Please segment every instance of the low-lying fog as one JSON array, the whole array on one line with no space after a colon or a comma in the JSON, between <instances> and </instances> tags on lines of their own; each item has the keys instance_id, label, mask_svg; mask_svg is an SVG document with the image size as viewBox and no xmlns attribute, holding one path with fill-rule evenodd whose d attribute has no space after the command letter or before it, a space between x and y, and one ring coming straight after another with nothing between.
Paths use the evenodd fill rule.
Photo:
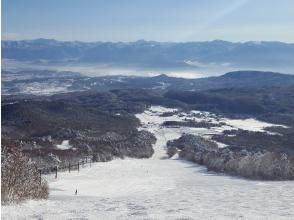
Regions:
<instances>
[{"instance_id":1,"label":"low-lying fog","mask_svg":"<svg viewBox=\"0 0 294 220\"><path fill-rule=\"evenodd\" d=\"M165 74L172 77L191 78L199 78L213 76L217 76L222 75L228 72L242 70L249 70L268 71L284 73L289 74L294 74L294 69L291 67L272 66L267 67L253 66L235 66L229 63L221 63L223 64L214 63L202 64L197 66L191 65L186 67L170 68L154 68L135 66L122 66L107 64L81 63L70 63L66 62L58 63L48 63L45 61L41 61L37 63L27 62L22 62L14 60L8 59L2 59L2 69L9 71L15 72L25 70L45 70L64 71L68 71L77 72L87 76L93 77L102 76L118 75L131 76L154 76L162 74Z\"/></svg>"}]
</instances>

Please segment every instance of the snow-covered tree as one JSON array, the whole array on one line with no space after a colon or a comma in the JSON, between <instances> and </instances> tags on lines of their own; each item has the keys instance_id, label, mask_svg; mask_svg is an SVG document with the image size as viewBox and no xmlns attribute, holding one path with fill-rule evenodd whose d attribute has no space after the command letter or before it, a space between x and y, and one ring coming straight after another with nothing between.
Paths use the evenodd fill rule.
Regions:
<instances>
[{"instance_id":1,"label":"snow-covered tree","mask_svg":"<svg viewBox=\"0 0 294 220\"><path fill-rule=\"evenodd\" d=\"M18 202L28 199L46 199L48 196L48 187L47 182L41 179L37 168L32 160L27 157L15 146L8 146L2 143L2 147L1 158L2 158L1 165L1 200L3 204Z\"/></svg>"}]
</instances>

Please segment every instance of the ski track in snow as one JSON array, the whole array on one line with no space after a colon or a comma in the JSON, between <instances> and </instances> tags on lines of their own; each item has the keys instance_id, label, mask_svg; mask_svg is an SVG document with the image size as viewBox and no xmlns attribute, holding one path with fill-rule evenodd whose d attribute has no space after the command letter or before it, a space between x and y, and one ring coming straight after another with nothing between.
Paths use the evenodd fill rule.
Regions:
<instances>
[{"instance_id":1,"label":"ski track in snow","mask_svg":"<svg viewBox=\"0 0 294 220\"><path fill-rule=\"evenodd\" d=\"M160 117L160 113L176 110L160 107L154 107L137 116L143 124L141 129L145 129L155 134L157 141L154 147L155 152L151 159L118 159L104 163L96 163L89 167L82 168L78 174L77 171L59 173L56 181L53 175L47 177L50 187L50 196L48 200L36 201L28 201L19 205L8 206L2 207L2 219L140 219L294 219L294 182L288 181L252 181L209 172L203 167L192 163L179 160L175 157L171 159L166 158L165 147L167 141L180 137L182 133L204 134L214 132L221 132L221 128L210 129L180 128L164 128L159 125L165 120L181 120L179 116ZM254 121L254 127L260 129L258 121ZM73 195L77 188L78 196ZM237 121L238 126L242 121Z\"/></svg>"}]
</instances>

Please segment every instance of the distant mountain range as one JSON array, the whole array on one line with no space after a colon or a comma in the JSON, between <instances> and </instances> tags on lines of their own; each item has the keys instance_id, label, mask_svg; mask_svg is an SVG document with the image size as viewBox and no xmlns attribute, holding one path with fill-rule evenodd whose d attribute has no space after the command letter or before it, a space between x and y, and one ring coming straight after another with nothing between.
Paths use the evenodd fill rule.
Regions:
<instances>
[{"instance_id":1,"label":"distant mountain range","mask_svg":"<svg viewBox=\"0 0 294 220\"><path fill-rule=\"evenodd\" d=\"M237 67L251 69L259 69L265 66L269 71L273 67L285 67L291 70L294 69L294 43L270 42L256 42L234 43L220 40L205 42L187 42L183 43L165 42L146 41L142 40L128 43L120 42L115 43L111 42L100 42L90 43L74 41L75 42L67 42L45 39L37 39L35 40L13 41L2 41L2 58L7 59L12 59L18 61L28 61L34 63L53 63L57 64L68 63L91 63L118 66L150 68L169 68L204 69L209 66L232 67Z\"/></svg>"}]
</instances>

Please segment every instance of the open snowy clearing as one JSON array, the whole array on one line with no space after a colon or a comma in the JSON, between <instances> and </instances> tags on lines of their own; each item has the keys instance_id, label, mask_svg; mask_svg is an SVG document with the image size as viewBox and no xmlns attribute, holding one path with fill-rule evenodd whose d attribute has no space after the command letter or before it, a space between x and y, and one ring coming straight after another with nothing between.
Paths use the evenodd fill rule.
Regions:
<instances>
[{"instance_id":1,"label":"open snowy clearing","mask_svg":"<svg viewBox=\"0 0 294 220\"><path fill-rule=\"evenodd\" d=\"M114 160L110 162L93 164L91 168L87 167L70 173L60 173L56 181L53 176L48 176L50 187L50 198L46 201L29 201L19 205L2 207L2 219L178 219L182 218L199 219L294 219L294 182L289 181L279 182L250 181L212 173L207 173L203 167L176 159L167 159L164 148L167 141L178 138L184 132L204 135L208 132L220 132L221 128L214 129L196 128L168 128L159 126L163 121L172 119L168 117L159 117L161 113L175 110L158 107L152 108L136 116L143 122L142 129L148 130L156 135L157 141L154 147L155 153L151 159L136 159ZM77 188L78 196L73 195Z\"/></svg>"},{"instance_id":2,"label":"open snowy clearing","mask_svg":"<svg viewBox=\"0 0 294 220\"><path fill-rule=\"evenodd\" d=\"M61 150L65 150L70 149L73 147L69 144L69 140L66 140L62 141L63 142L59 145L56 145L57 148Z\"/></svg>"}]
</instances>

